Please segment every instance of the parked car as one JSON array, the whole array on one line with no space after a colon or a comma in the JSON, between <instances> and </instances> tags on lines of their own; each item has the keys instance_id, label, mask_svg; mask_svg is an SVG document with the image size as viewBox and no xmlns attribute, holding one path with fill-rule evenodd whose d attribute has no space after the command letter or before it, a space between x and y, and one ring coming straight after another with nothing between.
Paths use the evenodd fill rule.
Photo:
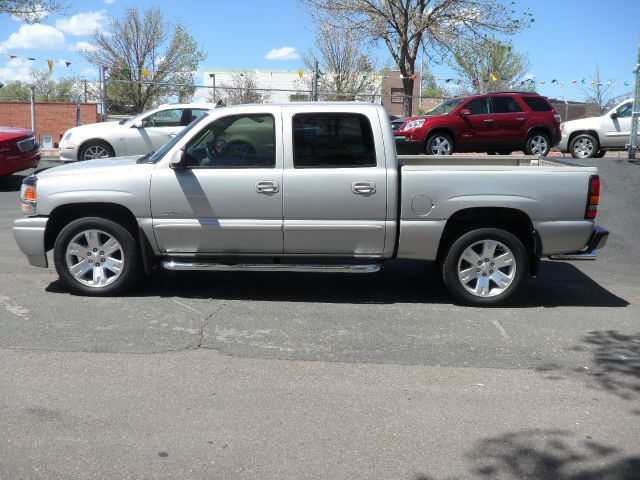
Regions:
<instances>
[{"instance_id":1,"label":"parked car","mask_svg":"<svg viewBox=\"0 0 640 480\"><path fill-rule=\"evenodd\" d=\"M619 104L609 111L601 116L587 118L563 122L560 127L562 136L557 148L564 153L569 153L575 158L600 158L609 150L623 150L629 141L631 130L633 99L627 99Z\"/></svg>"},{"instance_id":2,"label":"parked car","mask_svg":"<svg viewBox=\"0 0 640 480\"><path fill-rule=\"evenodd\" d=\"M436 106L424 115L413 117L394 135L399 153L425 153L429 155L449 155L455 152L481 152L507 154L517 150L523 150L526 154L545 156L551 147L560 141L560 117L546 98L531 92L498 92L488 94L449 99Z\"/></svg>"},{"instance_id":3,"label":"parked car","mask_svg":"<svg viewBox=\"0 0 640 480\"><path fill-rule=\"evenodd\" d=\"M211 109L215 108L215 104L207 103L193 103L191 104L166 104L145 112L132 118L119 121L90 124L72 128L66 131L59 144L60 158L65 161L86 160L127 155L143 155L157 150L175 136L192 121Z\"/></svg>"},{"instance_id":4,"label":"parked car","mask_svg":"<svg viewBox=\"0 0 640 480\"><path fill-rule=\"evenodd\" d=\"M527 274L537 275L540 258L561 254L566 258L595 258L595 250L604 246L609 232L595 225L600 185L596 169L557 160L513 156L496 164L491 157L458 158L453 168L447 158L419 157L398 160L388 119L383 106L368 104L284 104L230 106L202 116L152 155L93 161L52 168L24 179L21 194L23 218L15 221L13 230L18 245L33 266L48 267L47 251L53 249L54 264L61 279L72 292L85 295L109 295L124 291L143 269L150 274L157 266L169 270L237 270L369 273L378 271L386 260L397 258L435 261L451 294L460 302L476 305L497 304L510 298L519 288Z\"/></svg>"},{"instance_id":5,"label":"parked car","mask_svg":"<svg viewBox=\"0 0 640 480\"><path fill-rule=\"evenodd\" d=\"M37 167L40 159L39 147L35 140L33 131L26 129L11 127L0 126L0 176L12 175L15 172Z\"/></svg>"}]
</instances>

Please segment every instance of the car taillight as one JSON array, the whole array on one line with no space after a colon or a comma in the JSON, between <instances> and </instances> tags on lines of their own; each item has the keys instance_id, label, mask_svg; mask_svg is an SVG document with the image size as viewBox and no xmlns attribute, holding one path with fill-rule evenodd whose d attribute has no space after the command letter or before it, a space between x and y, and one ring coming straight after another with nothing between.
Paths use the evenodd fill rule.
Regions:
<instances>
[{"instance_id":1,"label":"car taillight","mask_svg":"<svg viewBox=\"0 0 640 480\"><path fill-rule=\"evenodd\" d=\"M555 113L554 116L555 120L559 123L560 123L562 119L561 120L561 116L557 113Z\"/></svg>"},{"instance_id":2,"label":"car taillight","mask_svg":"<svg viewBox=\"0 0 640 480\"><path fill-rule=\"evenodd\" d=\"M595 219L597 214L600 196L600 180L598 175L594 175L589 178L589 185L587 203L587 207L585 213L585 219Z\"/></svg>"}]
</instances>

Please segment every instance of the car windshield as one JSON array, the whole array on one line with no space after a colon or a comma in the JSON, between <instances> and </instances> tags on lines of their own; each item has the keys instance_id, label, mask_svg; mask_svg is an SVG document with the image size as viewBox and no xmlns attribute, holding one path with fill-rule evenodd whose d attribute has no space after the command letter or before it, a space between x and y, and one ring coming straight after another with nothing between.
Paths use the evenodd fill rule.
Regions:
<instances>
[{"instance_id":1,"label":"car windshield","mask_svg":"<svg viewBox=\"0 0 640 480\"><path fill-rule=\"evenodd\" d=\"M165 144L159 149L155 152L144 156L139 159L137 163L156 163L177 143L192 129L199 123L204 119L209 116L205 113L194 120L177 135L171 140Z\"/></svg>"},{"instance_id":2,"label":"car windshield","mask_svg":"<svg viewBox=\"0 0 640 480\"><path fill-rule=\"evenodd\" d=\"M450 99L452 100L447 100L439 104L426 112L426 115L443 115L451 113L455 109L462 103L464 99Z\"/></svg>"}]
</instances>

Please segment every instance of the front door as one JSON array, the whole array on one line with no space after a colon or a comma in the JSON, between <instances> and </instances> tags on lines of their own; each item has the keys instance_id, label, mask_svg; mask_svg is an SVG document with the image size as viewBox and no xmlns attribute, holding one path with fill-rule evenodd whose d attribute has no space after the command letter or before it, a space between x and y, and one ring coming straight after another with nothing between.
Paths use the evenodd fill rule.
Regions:
<instances>
[{"instance_id":1,"label":"front door","mask_svg":"<svg viewBox=\"0 0 640 480\"><path fill-rule=\"evenodd\" d=\"M285 145L284 198L283 212L284 220L284 250L286 254L299 255L319 255L375 257L383 254L385 243L385 225L387 206L387 185L384 150L380 133L374 137L373 132L380 132L380 121L375 112L366 115L353 113L337 107L335 112L294 113L293 109L283 108L283 136L292 139L292 144Z\"/></svg>"},{"instance_id":2,"label":"front door","mask_svg":"<svg viewBox=\"0 0 640 480\"><path fill-rule=\"evenodd\" d=\"M477 148L484 149L491 145L495 139L496 135L496 125L493 114L491 114L489 97L483 97L472 100L461 107L470 111L470 114L461 117L463 125L459 139L461 149L467 150Z\"/></svg>"},{"instance_id":3,"label":"front door","mask_svg":"<svg viewBox=\"0 0 640 480\"><path fill-rule=\"evenodd\" d=\"M623 147L628 144L631 131L631 123L633 102L630 101L619 106L612 113L616 114L614 119L609 114L602 117L604 122L604 131L605 137L603 140L603 146L610 147Z\"/></svg>"},{"instance_id":4,"label":"front door","mask_svg":"<svg viewBox=\"0 0 640 480\"><path fill-rule=\"evenodd\" d=\"M161 251L173 254L272 254L283 254L282 215L282 152L276 141L276 133L281 131L281 119L270 109L269 113L259 109L254 113L224 116L215 119L185 146L188 168L174 171L167 165L158 165L154 171L151 183L151 205L155 237Z\"/></svg>"}]
</instances>

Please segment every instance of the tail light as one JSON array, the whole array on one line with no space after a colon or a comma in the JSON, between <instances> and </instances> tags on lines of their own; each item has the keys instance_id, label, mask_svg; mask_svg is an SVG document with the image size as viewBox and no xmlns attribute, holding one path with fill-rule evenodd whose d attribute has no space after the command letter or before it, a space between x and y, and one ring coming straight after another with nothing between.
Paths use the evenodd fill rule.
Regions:
<instances>
[{"instance_id":1,"label":"tail light","mask_svg":"<svg viewBox=\"0 0 640 480\"><path fill-rule=\"evenodd\" d=\"M560 123L562 119L560 115L556 112L555 114L554 112L554 119L559 123Z\"/></svg>"},{"instance_id":2,"label":"tail light","mask_svg":"<svg viewBox=\"0 0 640 480\"><path fill-rule=\"evenodd\" d=\"M585 219L594 219L596 218L600 197L600 180L598 175L594 175L589 178L589 187L588 192L587 205L585 213Z\"/></svg>"}]
</instances>

